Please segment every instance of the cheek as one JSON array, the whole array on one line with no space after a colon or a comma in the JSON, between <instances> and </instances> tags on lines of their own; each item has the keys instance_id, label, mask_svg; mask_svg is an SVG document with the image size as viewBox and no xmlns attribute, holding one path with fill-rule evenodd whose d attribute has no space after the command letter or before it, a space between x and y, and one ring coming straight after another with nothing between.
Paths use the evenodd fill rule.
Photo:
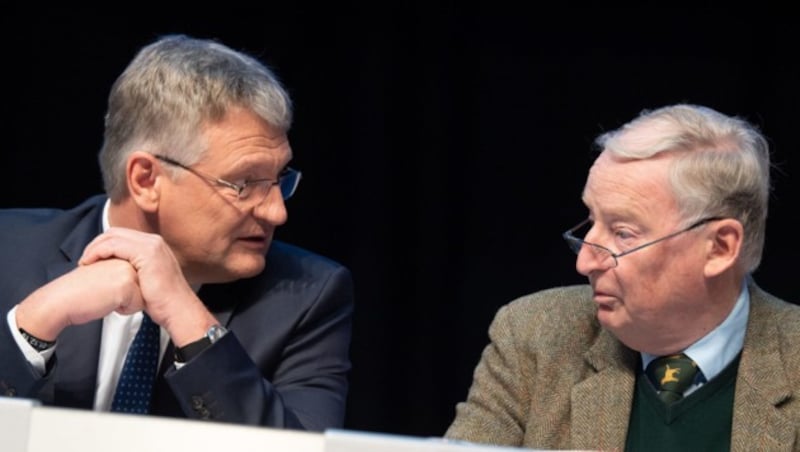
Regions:
<instances>
[{"instance_id":1,"label":"cheek","mask_svg":"<svg viewBox=\"0 0 800 452\"><path fill-rule=\"evenodd\" d=\"M235 228L240 221L241 214L239 210L234 206L216 197L212 197L205 200L192 211L189 221L194 222L193 226L202 228L208 231L223 231Z\"/></svg>"},{"instance_id":2,"label":"cheek","mask_svg":"<svg viewBox=\"0 0 800 452\"><path fill-rule=\"evenodd\" d=\"M172 218L177 221L172 224L181 224L177 229L173 227L171 232L178 237L184 243L186 248L193 249L194 253L213 250L228 247L239 224L239 219L223 206L218 206L209 202L208 204L200 206L192 212L184 211L181 218Z\"/></svg>"},{"instance_id":3,"label":"cheek","mask_svg":"<svg viewBox=\"0 0 800 452\"><path fill-rule=\"evenodd\" d=\"M629 266L632 271L621 272L617 272L617 283L626 309L633 314L646 312L655 309L661 304L660 300L665 294L665 284L669 285L669 281L663 278L664 270L661 266L650 263L638 264Z\"/></svg>"},{"instance_id":4,"label":"cheek","mask_svg":"<svg viewBox=\"0 0 800 452\"><path fill-rule=\"evenodd\" d=\"M234 218L230 214L226 215L223 211L223 209L206 208L203 217L203 222L208 227L212 229L224 229L228 225L234 223Z\"/></svg>"},{"instance_id":5,"label":"cheek","mask_svg":"<svg viewBox=\"0 0 800 452\"><path fill-rule=\"evenodd\" d=\"M212 243L228 243L234 239L236 230L241 222L237 218L230 215L216 213L208 216L202 221L201 230L197 231L197 236L205 237L210 247Z\"/></svg>"},{"instance_id":6,"label":"cheek","mask_svg":"<svg viewBox=\"0 0 800 452\"><path fill-rule=\"evenodd\" d=\"M673 309L675 301L688 298L692 292L689 288L693 286L697 275L697 265L684 259L677 254L668 258L656 258L638 262L635 266L631 266L635 271L620 273L618 277L618 282L625 301L626 308L631 315L642 318L662 317L664 313Z\"/></svg>"}]
</instances>

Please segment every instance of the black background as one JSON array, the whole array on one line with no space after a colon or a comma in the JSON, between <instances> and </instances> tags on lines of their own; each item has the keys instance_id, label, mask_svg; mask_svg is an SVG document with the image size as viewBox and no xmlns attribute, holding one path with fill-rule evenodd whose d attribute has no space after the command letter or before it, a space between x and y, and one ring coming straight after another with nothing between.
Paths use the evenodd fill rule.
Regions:
<instances>
[{"instance_id":1,"label":"black background","mask_svg":"<svg viewBox=\"0 0 800 452\"><path fill-rule=\"evenodd\" d=\"M800 249L793 214L800 185L792 180L799 171L797 107L800 100L796 21L789 13L697 5L687 9L641 6L631 9L507 7L497 1L475 7L408 2L385 6L284 6L240 7L227 3L168 12L118 3L114 11L87 9L6 9L0 20L3 48L2 151L0 155L2 207L71 206L102 190L96 158L101 142L106 96L111 84L140 47L165 33L184 33L217 40L252 54L274 68L294 98L297 116L290 135L295 155L293 165L305 173L298 195L290 201L290 219L277 236L345 263L354 273L357 297L347 429L427 436L441 436L453 417L455 404L464 398L481 351L487 341L486 330L497 308L518 296L551 286L583 282L559 233L584 218L579 196L594 153L591 142L600 132L620 126L643 110L677 102L699 103L755 122L770 139L776 166L765 259L755 279L774 294L797 303L794 266Z\"/></svg>"}]
</instances>

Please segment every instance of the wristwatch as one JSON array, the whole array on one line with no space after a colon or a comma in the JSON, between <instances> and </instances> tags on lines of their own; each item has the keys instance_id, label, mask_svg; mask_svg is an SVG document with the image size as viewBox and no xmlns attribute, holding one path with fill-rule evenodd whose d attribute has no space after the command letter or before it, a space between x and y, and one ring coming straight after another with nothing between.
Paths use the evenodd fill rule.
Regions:
<instances>
[{"instance_id":1,"label":"wristwatch","mask_svg":"<svg viewBox=\"0 0 800 452\"><path fill-rule=\"evenodd\" d=\"M22 328L19 328L19 331L23 338L35 349L39 352L42 352L54 346L56 342L54 341L46 341L42 339L36 337L32 335Z\"/></svg>"},{"instance_id":2,"label":"wristwatch","mask_svg":"<svg viewBox=\"0 0 800 452\"><path fill-rule=\"evenodd\" d=\"M221 325L215 324L210 327L202 338L196 341L190 343L182 347L176 347L174 354L175 361L182 363L188 362L221 338L227 333L227 329Z\"/></svg>"}]
</instances>

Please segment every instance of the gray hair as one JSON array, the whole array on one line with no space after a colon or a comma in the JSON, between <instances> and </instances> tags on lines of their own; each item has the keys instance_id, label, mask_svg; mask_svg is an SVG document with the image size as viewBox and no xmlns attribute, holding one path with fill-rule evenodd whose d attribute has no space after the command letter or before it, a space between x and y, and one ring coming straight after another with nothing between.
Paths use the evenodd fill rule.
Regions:
<instances>
[{"instance_id":1,"label":"gray hair","mask_svg":"<svg viewBox=\"0 0 800 452\"><path fill-rule=\"evenodd\" d=\"M125 166L128 156L135 150L164 154L188 165L196 163L207 149L199 131L204 123L220 120L231 107L242 107L252 111L272 126L286 132L291 127L292 103L288 94L272 71L254 58L231 49L215 41L192 38L184 35L167 35L142 48L113 85L109 97L105 125L104 141L99 156L106 194L114 201L127 197Z\"/></svg>"},{"instance_id":2,"label":"gray hair","mask_svg":"<svg viewBox=\"0 0 800 452\"><path fill-rule=\"evenodd\" d=\"M641 113L637 118L617 130L603 134L596 139L596 145L620 158L646 159L664 152L673 152L676 157L670 169L670 184L687 225L704 217L715 216L734 218L741 222L744 232L741 261L747 272L754 272L760 263L763 252L770 187L770 157L768 143L756 126L740 118L727 116L709 108L695 105L679 104Z\"/></svg>"}]
</instances>

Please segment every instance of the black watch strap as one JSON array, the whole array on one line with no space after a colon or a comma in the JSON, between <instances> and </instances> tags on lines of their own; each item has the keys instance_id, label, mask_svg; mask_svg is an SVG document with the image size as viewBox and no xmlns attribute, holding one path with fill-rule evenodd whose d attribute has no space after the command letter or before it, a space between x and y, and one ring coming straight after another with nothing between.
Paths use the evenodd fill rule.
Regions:
<instances>
[{"instance_id":1,"label":"black watch strap","mask_svg":"<svg viewBox=\"0 0 800 452\"><path fill-rule=\"evenodd\" d=\"M185 363L191 360L209 347L227 333L227 329L218 324L216 324L211 326L204 337L196 341L190 343L182 347L176 347L174 353L175 362Z\"/></svg>"},{"instance_id":2,"label":"black watch strap","mask_svg":"<svg viewBox=\"0 0 800 452\"><path fill-rule=\"evenodd\" d=\"M189 361L198 355L212 344L211 340L206 335L202 338L188 344L183 347L176 347L174 355L175 361L184 363Z\"/></svg>"},{"instance_id":3,"label":"black watch strap","mask_svg":"<svg viewBox=\"0 0 800 452\"><path fill-rule=\"evenodd\" d=\"M56 342L54 341L46 341L42 339L36 337L27 332L23 328L19 328L19 331L23 338L35 349L39 352L42 352L54 346Z\"/></svg>"}]
</instances>

